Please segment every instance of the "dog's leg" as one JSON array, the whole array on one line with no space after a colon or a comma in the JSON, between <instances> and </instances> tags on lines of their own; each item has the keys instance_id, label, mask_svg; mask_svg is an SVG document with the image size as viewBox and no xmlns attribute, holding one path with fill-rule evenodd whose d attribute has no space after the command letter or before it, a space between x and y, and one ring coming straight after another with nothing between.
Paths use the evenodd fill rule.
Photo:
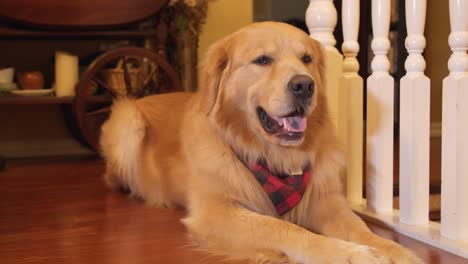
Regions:
<instances>
[{"instance_id":1,"label":"dog's leg","mask_svg":"<svg viewBox=\"0 0 468 264\"><path fill-rule=\"evenodd\" d=\"M336 239L318 235L291 223L276 218L258 214L250 211L233 202L220 202L219 197L210 197L200 202L191 204L189 217L183 220L193 239L201 248L213 253L230 255L232 257L255 259L258 255L268 251L277 254L283 253L296 262L308 264L337 263L371 264L382 263L389 263L386 259L378 256L372 248Z\"/></svg>"},{"instance_id":2,"label":"dog's leg","mask_svg":"<svg viewBox=\"0 0 468 264\"><path fill-rule=\"evenodd\" d=\"M379 253L391 259L392 263L399 264L411 264L422 263L422 261L412 253L398 244L380 237L372 233L366 225L349 207L343 195L337 192L311 201L310 219L305 219L304 227L315 231L324 235L341 239L373 247L377 249Z\"/></svg>"}]
</instances>

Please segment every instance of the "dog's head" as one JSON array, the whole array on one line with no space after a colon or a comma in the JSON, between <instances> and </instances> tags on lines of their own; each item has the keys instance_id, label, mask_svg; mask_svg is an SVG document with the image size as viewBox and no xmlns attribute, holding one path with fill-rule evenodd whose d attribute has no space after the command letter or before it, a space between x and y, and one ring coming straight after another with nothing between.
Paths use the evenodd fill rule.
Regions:
<instances>
[{"instance_id":1,"label":"dog's head","mask_svg":"<svg viewBox=\"0 0 468 264\"><path fill-rule=\"evenodd\" d=\"M250 25L230 35L214 44L208 52L203 69L203 77L200 89L202 111L211 119L216 127L234 144L252 148L263 149L269 146L304 149L313 138L315 126L327 118L325 97L324 62L323 55L319 43L300 30L287 24L272 22L264 22Z\"/></svg>"}]
</instances>

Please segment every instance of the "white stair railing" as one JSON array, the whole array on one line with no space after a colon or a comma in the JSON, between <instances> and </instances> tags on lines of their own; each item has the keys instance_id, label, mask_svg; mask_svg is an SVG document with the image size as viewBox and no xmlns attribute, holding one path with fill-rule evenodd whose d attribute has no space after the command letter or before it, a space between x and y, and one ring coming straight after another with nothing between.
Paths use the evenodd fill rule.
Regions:
<instances>
[{"instance_id":1,"label":"white stair railing","mask_svg":"<svg viewBox=\"0 0 468 264\"><path fill-rule=\"evenodd\" d=\"M359 68L356 56L359 51L357 40L359 20L359 0L342 0L344 42L342 48L344 56L342 75L336 79L332 72L336 70L340 56L334 47L335 41L332 34L336 21L336 11L332 6L332 0L310 0L307 18L311 36L318 39L325 48L328 74L332 75L328 94L341 141L348 144L347 197L353 209L364 218L384 224L396 231L461 256L468 258L468 146L468 0L450 0L450 16L452 32L448 40L453 53L449 61L450 74L444 81L443 87L442 176L442 223L429 221L429 143L430 79L424 75L425 63L422 53L425 47L424 29L426 10L426 0L406 0L406 11L408 35L406 45L409 55L405 63L406 75L401 79L400 110L400 210L393 210L393 169L394 81L389 72L390 64L387 56L390 46L388 37L390 20L390 0L372 0L372 17L373 33L372 49L375 55L372 61L372 74L367 80L367 117L366 121L367 151L367 200L362 200L362 109L362 80L357 73Z\"/></svg>"},{"instance_id":2,"label":"white stair railing","mask_svg":"<svg viewBox=\"0 0 468 264\"><path fill-rule=\"evenodd\" d=\"M375 55L371 64L372 72L371 76L367 79L367 124L366 128L367 148L367 183L366 187L367 199L367 204L370 210L380 213L388 213L393 211L393 144L394 106L394 82L393 77L389 74L390 64L389 60L387 56L390 46L390 42L388 38L390 22L390 0L372 0L372 25L373 31L372 50Z\"/></svg>"},{"instance_id":3,"label":"white stair railing","mask_svg":"<svg viewBox=\"0 0 468 264\"><path fill-rule=\"evenodd\" d=\"M359 67L359 63L356 57L359 51L358 35L359 29L359 0L342 0L342 24L344 39L342 47L342 51L345 57L343 63L343 75L340 82L341 97L346 99L340 105L343 118L347 123L343 122L346 126L345 133L347 130L347 158L348 164L347 171L346 188L347 198L350 204L358 204L362 203L363 182L363 85L363 79L358 75Z\"/></svg>"},{"instance_id":4,"label":"white stair railing","mask_svg":"<svg viewBox=\"0 0 468 264\"><path fill-rule=\"evenodd\" d=\"M443 80L443 100L442 123L442 173L441 228L442 235L448 238L468 241L468 57L467 53L468 49L468 1L464 0L450 0L450 13L451 33L449 37L449 44L453 52L448 62L448 67L451 74Z\"/></svg>"},{"instance_id":5,"label":"white stair railing","mask_svg":"<svg viewBox=\"0 0 468 264\"><path fill-rule=\"evenodd\" d=\"M426 64L422 55L426 42L424 36L424 30L426 11L426 0L406 0L406 23L408 35L405 42L409 55L405 62L406 75L400 81L400 134L399 138L400 144L399 194L400 202L400 221L405 224L418 225L427 224L429 220L429 167L430 115L430 79L424 75Z\"/></svg>"}]
</instances>

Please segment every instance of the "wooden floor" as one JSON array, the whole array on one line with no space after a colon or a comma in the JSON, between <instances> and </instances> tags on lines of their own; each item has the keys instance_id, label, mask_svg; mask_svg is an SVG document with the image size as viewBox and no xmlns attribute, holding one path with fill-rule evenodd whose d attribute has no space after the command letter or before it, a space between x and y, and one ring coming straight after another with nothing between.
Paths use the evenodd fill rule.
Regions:
<instances>
[{"instance_id":1,"label":"wooden floor","mask_svg":"<svg viewBox=\"0 0 468 264\"><path fill-rule=\"evenodd\" d=\"M92 160L72 161L31 163L25 162L8 163L6 170L0 173L0 264L17 263L110 263L114 264L125 263L217 263L221 260L191 249L188 245L184 228L179 219L185 215L183 211L151 208L139 201L128 198L125 194L108 191L102 182L101 177L103 166L99 161ZM388 230L372 226L373 230L381 235L399 242L412 249L429 263L468 263L468 261L428 246Z\"/></svg>"}]
</instances>

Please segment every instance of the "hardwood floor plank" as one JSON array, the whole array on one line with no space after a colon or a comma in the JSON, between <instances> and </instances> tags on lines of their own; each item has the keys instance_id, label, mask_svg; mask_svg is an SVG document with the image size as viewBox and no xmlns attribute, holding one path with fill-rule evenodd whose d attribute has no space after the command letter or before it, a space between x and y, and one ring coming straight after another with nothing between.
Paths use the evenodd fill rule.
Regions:
<instances>
[{"instance_id":1,"label":"hardwood floor plank","mask_svg":"<svg viewBox=\"0 0 468 264\"><path fill-rule=\"evenodd\" d=\"M161 209L153 208L136 199L131 199L124 194L107 190L101 178L104 167L101 161L91 160L79 161L55 161L36 163L8 163L5 171L0 172L0 264L25 263L110 263L114 264L125 263L190 263L199 264L219 263L223 258L210 256L192 249L188 243L184 227L179 221L184 215L183 210ZM466 260L423 244L389 230L372 225L371 228L381 235L395 240L412 249L429 263L468 263ZM235 263L224 261L222 263Z\"/></svg>"}]
</instances>

